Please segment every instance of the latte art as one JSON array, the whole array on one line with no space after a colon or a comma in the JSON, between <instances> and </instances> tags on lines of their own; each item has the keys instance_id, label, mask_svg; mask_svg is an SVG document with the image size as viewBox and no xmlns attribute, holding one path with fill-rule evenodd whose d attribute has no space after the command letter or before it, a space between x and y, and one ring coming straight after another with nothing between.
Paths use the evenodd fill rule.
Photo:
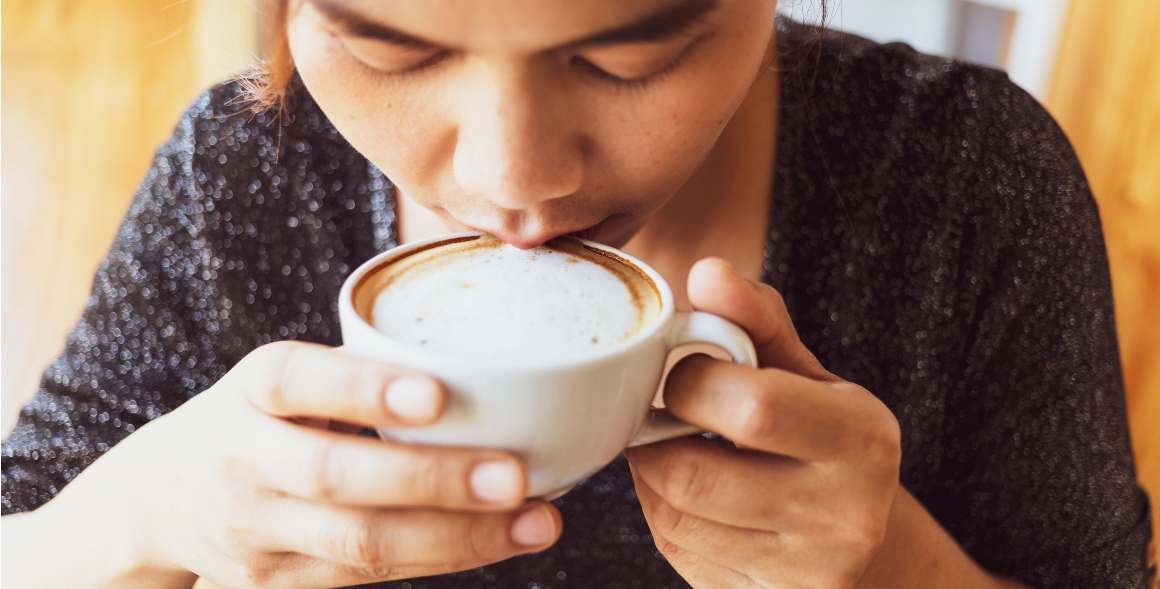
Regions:
<instances>
[{"instance_id":1,"label":"latte art","mask_svg":"<svg viewBox=\"0 0 1160 589\"><path fill-rule=\"evenodd\" d=\"M489 236L444 244L417 252L382 267L364 282L368 319L375 328L402 343L419 346L441 354L490 360L513 356L528 360L582 357L616 345L635 335L659 315L660 297L650 279L626 263L567 238L524 251Z\"/></svg>"}]
</instances>

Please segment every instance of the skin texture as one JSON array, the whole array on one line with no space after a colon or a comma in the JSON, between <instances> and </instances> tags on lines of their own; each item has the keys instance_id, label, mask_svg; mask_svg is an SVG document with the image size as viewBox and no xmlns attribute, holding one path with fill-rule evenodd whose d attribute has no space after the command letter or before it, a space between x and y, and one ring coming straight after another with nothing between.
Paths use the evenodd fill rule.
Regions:
<instances>
[{"instance_id":1,"label":"skin texture","mask_svg":"<svg viewBox=\"0 0 1160 589\"><path fill-rule=\"evenodd\" d=\"M429 423L442 415L446 391L429 377L347 355L338 349L297 342L278 342L256 349L210 389L136 431L96 461L46 505L29 514L5 518L5 533L14 532L13 570L6 570L5 580L23 586L116 587L189 587L197 574L226 587L331 587L430 575L471 568L548 547L558 538L562 523L554 505L524 498L527 475L518 459L502 451L410 446L350 434L353 427ZM502 481L492 466L486 494L473 484L481 464L505 464L513 475ZM390 398L399 393L428 401L407 403L425 415L405 415L395 411ZM534 526L521 518L528 513L538 520L542 537L527 542ZM91 524L80 529L67 525L78 517ZM50 566L64 559L70 567Z\"/></svg>"},{"instance_id":2,"label":"skin texture","mask_svg":"<svg viewBox=\"0 0 1160 589\"><path fill-rule=\"evenodd\" d=\"M748 331L760 356L758 369L695 355L677 364L666 383L665 404L675 416L734 441L736 449L724 448L700 438L685 438L626 450L635 487L658 549L693 587L1013 587L1018 586L992 577L976 565L899 483L900 432L893 414L870 392L827 371L799 340L779 292L769 285L744 278L720 257L698 261L690 274L688 289L694 307L729 319Z\"/></svg>"},{"instance_id":3,"label":"skin texture","mask_svg":"<svg viewBox=\"0 0 1160 589\"><path fill-rule=\"evenodd\" d=\"M695 356L678 363L666 386L665 403L676 416L734 440L737 448L718 447L700 439L677 439L628 451L638 496L659 550L693 587L1014 587L982 571L899 484L900 436L896 419L868 390L830 374L800 342L777 291L756 281L765 229L767 215L777 78L768 67L775 1L723 0L677 33L646 42L591 44L572 41L638 21L680 2L595 0L332 0L328 17L314 0L293 5L288 26L293 57L310 92L342 134L398 185L404 241L474 226L524 248L603 221L591 238L625 248L661 270L685 305L724 316L746 329L757 345L762 366L752 368ZM522 500L527 478L518 458L498 451L408 446L350 435L353 427L429 422L440 417L446 394L437 381L314 345L278 342L255 350L213 387L118 443L40 510L4 518L6 580L22 586L190 587L196 573L228 587L325 587L416 577L466 569L546 548L557 540L564 522L550 503ZM370 40L334 18L334 6L425 41L405 43ZM422 415L401 414L391 403L401 393ZM509 478L476 467L496 462L510 466ZM94 524L79 530L67 524L82 517ZM486 494L472 483L490 480Z\"/></svg>"},{"instance_id":4,"label":"skin texture","mask_svg":"<svg viewBox=\"0 0 1160 589\"><path fill-rule=\"evenodd\" d=\"M446 229L479 228L524 248L537 245L556 235L583 229L614 216L597 238L605 243L621 246L670 200L702 165L761 70L772 35L773 3L727 0L667 40L649 42L556 48L592 33L631 23L674 3L670 0L584 3L536 0L485 2L407 0L390 4L350 1L340 3L364 17L430 40L432 47L405 48L352 35L318 8L331 3L302 2L292 9L289 26L291 50L299 72L312 95L345 138L392 179L408 207L418 205L438 216ZM442 53L444 58L414 73L406 69ZM638 80L630 86L608 80L609 74Z\"/></svg>"}]
</instances>

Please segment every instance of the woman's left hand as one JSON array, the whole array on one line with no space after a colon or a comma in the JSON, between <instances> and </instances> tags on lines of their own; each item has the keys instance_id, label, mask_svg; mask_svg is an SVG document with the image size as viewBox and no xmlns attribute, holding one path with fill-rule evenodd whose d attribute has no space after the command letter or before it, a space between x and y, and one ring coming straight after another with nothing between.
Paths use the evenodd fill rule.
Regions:
<instances>
[{"instance_id":1,"label":"woman's left hand","mask_svg":"<svg viewBox=\"0 0 1160 589\"><path fill-rule=\"evenodd\" d=\"M892 412L869 391L829 373L799 340L780 294L771 286L743 278L721 259L709 258L695 265L689 276L689 298L695 308L725 317L745 329L757 346L760 369L696 355L680 361L668 377L664 397L667 408L680 419L733 440L738 449L723 447L702 438L682 438L626 450L639 500L658 549L689 583L697 588L856 587L885 538L894 502L899 495L900 427Z\"/></svg>"}]
</instances>

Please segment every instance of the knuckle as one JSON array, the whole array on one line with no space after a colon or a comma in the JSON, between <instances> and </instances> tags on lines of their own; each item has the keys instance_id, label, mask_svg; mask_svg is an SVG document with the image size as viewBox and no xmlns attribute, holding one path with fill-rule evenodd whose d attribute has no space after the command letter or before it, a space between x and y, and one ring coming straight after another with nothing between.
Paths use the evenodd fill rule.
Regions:
<instances>
[{"instance_id":1,"label":"knuckle","mask_svg":"<svg viewBox=\"0 0 1160 589\"><path fill-rule=\"evenodd\" d=\"M771 318L776 321L779 328L776 331L776 341L785 343L787 338L791 337L795 333L789 315L788 307L782 294L774 287L766 283L759 283L758 287L768 307L768 312Z\"/></svg>"},{"instance_id":2,"label":"knuckle","mask_svg":"<svg viewBox=\"0 0 1160 589\"><path fill-rule=\"evenodd\" d=\"M227 482L205 495L204 499L209 513L214 514L215 521L210 535L217 545L222 546L237 554L252 554L259 550L263 544L263 530L268 524L267 505L255 488L248 485L238 485ZM222 479L228 481L232 479Z\"/></svg>"},{"instance_id":3,"label":"knuckle","mask_svg":"<svg viewBox=\"0 0 1160 589\"><path fill-rule=\"evenodd\" d=\"M379 580L392 579L400 575L398 568L388 564L379 565L357 566L352 568L356 575L366 578Z\"/></svg>"},{"instance_id":4,"label":"knuckle","mask_svg":"<svg viewBox=\"0 0 1160 589\"><path fill-rule=\"evenodd\" d=\"M201 575L214 582L224 587L235 588L248 588L253 587L251 570L253 561L257 559L259 555L247 553L227 552L225 558L220 559L212 573Z\"/></svg>"},{"instance_id":5,"label":"knuckle","mask_svg":"<svg viewBox=\"0 0 1160 589\"><path fill-rule=\"evenodd\" d=\"M261 557L254 559L245 566L244 573L244 586L256 589L263 589L279 587L283 586L284 578L279 574L283 567L275 555L264 555Z\"/></svg>"},{"instance_id":6,"label":"knuckle","mask_svg":"<svg viewBox=\"0 0 1160 589\"><path fill-rule=\"evenodd\" d=\"M778 412L774 396L767 394L765 390L756 385L749 391L743 402L738 405L739 415L737 419L737 436L739 441L752 445L756 442L768 439L774 434L778 425L776 416Z\"/></svg>"},{"instance_id":7,"label":"knuckle","mask_svg":"<svg viewBox=\"0 0 1160 589\"><path fill-rule=\"evenodd\" d=\"M678 507L686 507L696 504L708 495L711 484L709 476L696 460L689 457L682 457L674 460L667 466L664 487L664 495L666 500Z\"/></svg>"},{"instance_id":8,"label":"knuckle","mask_svg":"<svg viewBox=\"0 0 1160 589\"><path fill-rule=\"evenodd\" d=\"M861 546L872 549L878 547L885 541L888 527L888 515L875 513L869 514L863 518L860 530L856 537L856 542Z\"/></svg>"},{"instance_id":9,"label":"knuckle","mask_svg":"<svg viewBox=\"0 0 1160 589\"><path fill-rule=\"evenodd\" d=\"M247 356L246 360L257 365L257 369L267 370L281 367L289 357L295 353L301 346L298 342L290 341L278 341L266 344L256 349Z\"/></svg>"},{"instance_id":10,"label":"knuckle","mask_svg":"<svg viewBox=\"0 0 1160 589\"><path fill-rule=\"evenodd\" d=\"M389 379L389 373L383 368L360 363L354 365L348 372L347 385L355 400L356 405L363 414L369 417L381 419L385 416L394 416L393 411L388 407L386 398L383 392Z\"/></svg>"},{"instance_id":11,"label":"knuckle","mask_svg":"<svg viewBox=\"0 0 1160 589\"><path fill-rule=\"evenodd\" d=\"M680 558L684 551L682 548L673 542L662 536L658 536L654 538L654 542L659 552L660 552L667 558L671 560Z\"/></svg>"},{"instance_id":12,"label":"knuckle","mask_svg":"<svg viewBox=\"0 0 1160 589\"><path fill-rule=\"evenodd\" d=\"M224 523L218 534L221 538L223 544L233 547L241 547L249 545L253 537L253 533L252 529L248 523L244 523L234 518L228 518Z\"/></svg>"},{"instance_id":13,"label":"knuckle","mask_svg":"<svg viewBox=\"0 0 1160 589\"><path fill-rule=\"evenodd\" d=\"M769 303L779 315L788 315L788 309L783 296L774 286L764 282L759 282L759 287L763 292Z\"/></svg>"},{"instance_id":14,"label":"knuckle","mask_svg":"<svg viewBox=\"0 0 1160 589\"><path fill-rule=\"evenodd\" d=\"M882 425L871 428L868 432L864 433L861 441L860 448L862 455L876 465L896 466L900 463L902 451L901 444L901 433L900 428L896 420L892 418L887 420L882 420Z\"/></svg>"},{"instance_id":15,"label":"knuckle","mask_svg":"<svg viewBox=\"0 0 1160 589\"><path fill-rule=\"evenodd\" d=\"M338 495L345 477L345 469L335 443L331 441L323 441L317 445L314 455L310 460L308 488L307 492L310 496L325 500L332 500Z\"/></svg>"},{"instance_id":16,"label":"knuckle","mask_svg":"<svg viewBox=\"0 0 1160 589\"><path fill-rule=\"evenodd\" d=\"M847 516L839 525L840 542L853 553L862 554L867 554L877 548L885 540L888 522L886 516L867 510L863 510Z\"/></svg>"},{"instance_id":17,"label":"knuckle","mask_svg":"<svg viewBox=\"0 0 1160 589\"><path fill-rule=\"evenodd\" d=\"M682 511L676 508L664 501L660 501L654 508L654 515L655 525L659 536L663 538L680 538L684 537L689 533L691 526L690 518Z\"/></svg>"},{"instance_id":18,"label":"knuckle","mask_svg":"<svg viewBox=\"0 0 1160 589\"><path fill-rule=\"evenodd\" d=\"M213 580L225 587L233 589L256 589L252 582L249 570L246 569L239 572L223 573L218 573L214 575Z\"/></svg>"},{"instance_id":19,"label":"knuckle","mask_svg":"<svg viewBox=\"0 0 1160 589\"><path fill-rule=\"evenodd\" d=\"M418 500L439 500L446 494L444 482L444 473L449 467L449 461L434 452L418 450L408 446L406 459L407 465L403 483L408 495Z\"/></svg>"},{"instance_id":20,"label":"knuckle","mask_svg":"<svg viewBox=\"0 0 1160 589\"><path fill-rule=\"evenodd\" d=\"M247 575L247 587L254 589L272 589L282 586L275 577L275 572L264 570L252 570Z\"/></svg>"},{"instance_id":21,"label":"knuckle","mask_svg":"<svg viewBox=\"0 0 1160 589\"><path fill-rule=\"evenodd\" d=\"M255 380L259 384L249 392L252 399L261 408L270 412L282 412L286 407L286 400L283 394L283 385L287 380L287 372L294 363L293 356L299 353L301 347L294 342L280 341L265 345L251 353L246 359L253 358L249 363L260 377Z\"/></svg>"},{"instance_id":22,"label":"knuckle","mask_svg":"<svg viewBox=\"0 0 1160 589\"><path fill-rule=\"evenodd\" d=\"M341 356L336 359L335 364L337 371L333 385L335 389L349 396L361 411L372 411L380 414L385 408L385 399L381 393L385 379L382 368L371 362L360 359Z\"/></svg>"},{"instance_id":23,"label":"knuckle","mask_svg":"<svg viewBox=\"0 0 1160 589\"><path fill-rule=\"evenodd\" d=\"M346 562L357 569L362 575L370 577L388 577L394 569L389 557L390 547L389 531L371 518L363 518L336 538L335 552Z\"/></svg>"},{"instance_id":24,"label":"knuckle","mask_svg":"<svg viewBox=\"0 0 1160 589\"><path fill-rule=\"evenodd\" d=\"M473 518L466 531L464 545L466 561L473 562L484 562L492 560L493 555L509 544L505 542L497 542L493 527L488 525L483 518Z\"/></svg>"}]
</instances>

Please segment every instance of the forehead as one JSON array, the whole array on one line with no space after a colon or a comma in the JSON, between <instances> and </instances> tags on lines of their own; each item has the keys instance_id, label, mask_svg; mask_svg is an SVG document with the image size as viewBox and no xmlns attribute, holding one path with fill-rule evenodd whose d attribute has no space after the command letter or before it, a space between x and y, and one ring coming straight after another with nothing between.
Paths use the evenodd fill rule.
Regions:
<instances>
[{"instance_id":1,"label":"forehead","mask_svg":"<svg viewBox=\"0 0 1160 589\"><path fill-rule=\"evenodd\" d=\"M316 4L334 6L397 30L448 46L469 47L477 50L534 51L562 45L600 31L620 27L655 15L696 5L711 6L730 3L735 0L308 0ZM759 0L740 0L744 2L755 2Z\"/></svg>"}]
</instances>

